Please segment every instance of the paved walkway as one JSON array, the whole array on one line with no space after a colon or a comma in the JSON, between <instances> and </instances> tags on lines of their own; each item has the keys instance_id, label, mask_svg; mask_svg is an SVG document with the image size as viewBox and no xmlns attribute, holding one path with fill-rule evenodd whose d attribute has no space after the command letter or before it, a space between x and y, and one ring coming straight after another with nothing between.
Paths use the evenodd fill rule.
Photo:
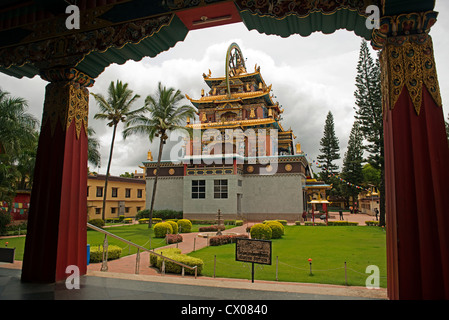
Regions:
<instances>
[{"instance_id":1,"label":"paved walkway","mask_svg":"<svg viewBox=\"0 0 449 320\"><path fill-rule=\"evenodd\" d=\"M198 236L199 233L182 233L183 240L181 243L169 245L157 248L157 250L168 248L178 247L182 253L186 254L205 247L208 245L208 239ZM108 272L134 274L136 267L136 254L126 256L116 260L108 261ZM149 252L146 251L140 254L139 274L144 275L159 275L159 271L157 269L148 267L149 263ZM223 231L223 234L230 233L237 233L239 234L246 233L246 225ZM100 271L101 267L101 263L97 263L88 265L88 271Z\"/></svg>"}]
</instances>

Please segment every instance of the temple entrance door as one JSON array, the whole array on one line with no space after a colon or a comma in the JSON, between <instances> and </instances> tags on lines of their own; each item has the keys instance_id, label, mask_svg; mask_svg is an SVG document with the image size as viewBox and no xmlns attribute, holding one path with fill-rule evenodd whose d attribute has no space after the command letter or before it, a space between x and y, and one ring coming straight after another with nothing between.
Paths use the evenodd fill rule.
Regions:
<instances>
[{"instance_id":1,"label":"temple entrance door","mask_svg":"<svg viewBox=\"0 0 449 320\"><path fill-rule=\"evenodd\" d=\"M242 194L237 194L237 217L240 218L242 217L241 204Z\"/></svg>"}]
</instances>

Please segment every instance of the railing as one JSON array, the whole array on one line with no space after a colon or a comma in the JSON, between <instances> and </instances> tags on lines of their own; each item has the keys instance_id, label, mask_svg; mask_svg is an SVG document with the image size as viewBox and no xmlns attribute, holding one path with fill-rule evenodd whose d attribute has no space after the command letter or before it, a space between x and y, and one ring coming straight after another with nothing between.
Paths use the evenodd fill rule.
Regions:
<instances>
[{"instance_id":1,"label":"railing","mask_svg":"<svg viewBox=\"0 0 449 320\"><path fill-rule=\"evenodd\" d=\"M107 259L108 245L107 237L110 236L129 245L137 248L136 262L135 273L139 275L140 257L140 251L146 251L162 258L161 275L165 274L165 260L170 261L182 267L182 276L184 276L184 272L185 268L192 270L194 270L195 274L195 280L197 277L197 266L192 267L167 257L162 254L157 253L151 250L136 244L128 240L122 238L116 235L94 225L87 223L87 227L102 233L106 235L105 236L103 246L103 254L101 271L105 272L108 271L107 263Z\"/></svg>"}]
</instances>

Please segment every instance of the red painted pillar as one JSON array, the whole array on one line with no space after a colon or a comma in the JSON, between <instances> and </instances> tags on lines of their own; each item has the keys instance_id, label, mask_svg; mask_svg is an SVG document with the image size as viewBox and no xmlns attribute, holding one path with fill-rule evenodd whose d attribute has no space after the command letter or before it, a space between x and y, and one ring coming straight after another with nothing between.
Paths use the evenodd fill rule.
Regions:
<instances>
[{"instance_id":1,"label":"red painted pillar","mask_svg":"<svg viewBox=\"0 0 449 320\"><path fill-rule=\"evenodd\" d=\"M417 37L410 37L404 42L386 44L382 52L382 86L383 90L386 198L388 293L390 299L449 299L449 218L447 207L449 196L449 150L447 141L435 64L431 37L424 34Z\"/></svg>"},{"instance_id":2,"label":"red painted pillar","mask_svg":"<svg viewBox=\"0 0 449 320\"><path fill-rule=\"evenodd\" d=\"M27 235L23 262L22 281L51 283L65 279L69 274L64 273L68 265L77 265L81 275L85 274L87 269L86 243L87 201L87 146L88 90L72 80L66 79L49 83L46 88L43 116L36 161L33 187L31 196Z\"/></svg>"}]
</instances>

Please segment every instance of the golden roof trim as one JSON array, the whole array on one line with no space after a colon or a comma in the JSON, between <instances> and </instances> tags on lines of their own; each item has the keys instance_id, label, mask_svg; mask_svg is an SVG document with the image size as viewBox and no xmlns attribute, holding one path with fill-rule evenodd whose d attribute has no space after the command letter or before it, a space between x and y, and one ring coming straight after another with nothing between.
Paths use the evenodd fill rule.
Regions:
<instances>
[{"instance_id":1,"label":"golden roof trim","mask_svg":"<svg viewBox=\"0 0 449 320\"><path fill-rule=\"evenodd\" d=\"M235 126L243 126L254 125L267 124L275 122L275 120L270 118L265 118L261 119L239 120L230 121L218 122L208 123L204 123L188 124L186 127L195 129L209 127L215 127L220 126L224 127Z\"/></svg>"},{"instance_id":2,"label":"golden roof trim","mask_svg":"<svg viewBox=\"0 0 449 320\"><path fill-rule=\"evenodd\" d=\"M259 91L247 92L235 93L231 94L230 100L227 94L219 95L206 96L202 97L199 99L194 99L189 96L186 93L185 95L188 100L192 102L199 103L211 103L209 102L218 103L222 103L226 101L236 101L240 99L242 99L253 98L263 96L270 93L271 88L271 84L267 89L266 91Z\"/></svg>"},{"instance_id":3,"label":"golden roof trim","mask_svg":"<svg viewBox=\"0 0 449 320\"><path fill-rule=\"evenodd\" d=\"M209 74L207 75L203 73L203 78L208 81L214 81L225 80L226 78L226 76L211 78L211 73L209 69ZM257 71L250 73L245 73L237 75L230 77L231 78L242 78L252 76L259 74L260 74L260 69L257 70Z\"/></svg>"}]
</instances>

